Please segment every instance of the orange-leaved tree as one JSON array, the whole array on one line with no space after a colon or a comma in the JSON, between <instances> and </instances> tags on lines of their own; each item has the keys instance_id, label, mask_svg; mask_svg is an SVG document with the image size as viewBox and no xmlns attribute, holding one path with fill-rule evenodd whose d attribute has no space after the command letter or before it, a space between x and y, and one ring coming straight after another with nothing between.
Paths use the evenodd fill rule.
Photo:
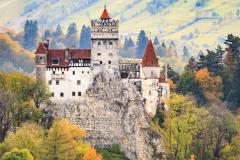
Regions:
<instances>
[{"instance_id":1,"label":"orange-leaved tree","mask_svg":"<svg viewBox=\"0 0 240 160\"><path fill-rule=\"evenodd\" d=\"M207 68L197 70L195 78L199 85L203 91L205 95L205 97L207 97L209 101L213 101L219 99L222 95L222 81L220 76L215 76L211 75Z\"/></svg>"}]
</instances>

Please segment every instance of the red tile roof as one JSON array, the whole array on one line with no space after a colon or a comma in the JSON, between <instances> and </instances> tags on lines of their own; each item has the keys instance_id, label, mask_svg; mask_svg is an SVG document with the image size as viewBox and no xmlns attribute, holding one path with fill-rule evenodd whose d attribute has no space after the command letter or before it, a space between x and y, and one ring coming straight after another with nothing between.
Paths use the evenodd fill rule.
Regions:
<instances>
[{"instance_id":1,"label":"red tile roof","mask_svg":"<svg viewBox=\"0 0 240 160\"><path fill-rule=\"evenodd\" d=\"M100 18L101 19L111 19L106 8L107 7L105 7L103 12Z\"/></svg>"},{"instance_id":2,"label":"red tile roof","mask_svg":"<svg viewBox=\"0 0 240 160\"><path fill-rule=\"evenodd\" d=\"M72 49L70 50L71 58L72 59L89 59L91 56L91 49Z\"/></svg>"},{"instance_id":3,"label":"red tile roof","mask_svg":"<svg viewBox=\"0 0 240 160\"><path fill-rule=\"evenodd\" d=\"M40 43L39 46L36 51L35 54L47 54L47 66L52 67L67 67L70 62L69 63L69 59L91 59L91 49L49 49L46 47L45 47L44 43ZM59 60L59 64L57 65L53 65L52 62L53 59ZM66 54L66 51L68 51L68 54ZM69 55L68 56L68 57L65 56Z\"/></svg>"},{"instance_id":4,"label":"red tile roof","mask_svg":"<svg viewBox=\"0 0 240 160\"><path fill-rule=\"evenodd\" d=\"M151 40L150 39L147 43L147 45L145 51L144 56L142 60L142 67L159 67L158 60L156 56L154 48Z\"/></svg>"},{"instance_id":5,"label":"red tile roof","mask_svg":"<svg viewBox=\"0 0 240 160\"><path fill-rule=\"evenodd\" d=\"M51 66L62 67L67 67L69 63L68 61L65 61L65 50L59 49L51 49L47 51L49 51L49 53L47 55L47 66ZM59 60L59 64L57 65L53 65L52 62L53 59L58 60Z\"/></svg>"},{"instance_id":6,"label":"red tile roof","mask_svg":"<svg viewBox=\"0 0 240 160\"><path fill-rule=\"evenodd\" d=\"M41 42L38 47L35 53L36 54L47 54L48 53L47 50L42 42Z\"/></svg>"}]
</instances>

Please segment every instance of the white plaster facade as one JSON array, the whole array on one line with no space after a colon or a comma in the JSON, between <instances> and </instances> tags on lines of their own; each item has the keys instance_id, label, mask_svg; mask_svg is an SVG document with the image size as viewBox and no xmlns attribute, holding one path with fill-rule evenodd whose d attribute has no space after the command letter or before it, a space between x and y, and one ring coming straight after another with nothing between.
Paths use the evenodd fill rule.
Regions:
<instances>
[{"instance_id":1,"label":"white plaster facade","mask_svg":"<svg viewBox=\"0 0 240 160\"><path fill-rule=\"evenodd\" d=\"M48 68L46 72L46 82L50 91L52 95L52 99L57 100L63 101L68 100L77 100L81 99L79 98L84 95L89 85L91 77L91 72L90 67L69 67L68 69L66 68Z\"/></svg>"}]
</instances>

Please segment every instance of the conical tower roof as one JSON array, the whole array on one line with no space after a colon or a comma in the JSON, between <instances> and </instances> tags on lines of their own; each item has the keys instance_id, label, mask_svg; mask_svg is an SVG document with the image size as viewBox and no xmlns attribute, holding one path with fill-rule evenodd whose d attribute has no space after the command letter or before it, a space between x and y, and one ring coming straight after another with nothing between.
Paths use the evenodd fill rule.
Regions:
<instances>
[{"instance_id":1,"label":"conical tower roof","mask_svg":"<svg viewBox=\"0 0 240 160\"><path fill-rule=\"evenodd\" d=\"M158 60L156 56L154 48L151 40L148 40L144 55L143 59L142 60L142 67L159 67Z\"/></svg>"},{"instance_id":2,"label":"conical tower roof","mask_svg":"<svg viewBox=\"0 0 240 160\"><path fill-rule=\"evenodd\" d=\"M106 4L104 7L104 9L100 18L101 19L111 19L106 8Z\"/></svg>"}]
</instances>

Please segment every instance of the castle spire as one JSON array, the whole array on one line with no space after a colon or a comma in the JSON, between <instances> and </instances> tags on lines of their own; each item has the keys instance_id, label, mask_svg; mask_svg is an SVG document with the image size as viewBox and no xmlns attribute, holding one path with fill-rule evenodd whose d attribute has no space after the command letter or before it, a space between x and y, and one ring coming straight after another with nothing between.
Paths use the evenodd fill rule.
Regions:
<instances>
[{"instance_id":1,"label":"castle spire","mask_svg":"<svg viewBox=\"0 0 240 160\"><path fill-rule=\"evenodd\" d=\"M111 19L106 8L106 3L105 3L103 12L100 18L101 19Z\"/></svg>"},{"instance_id":2,"label":"castle spire","mask_svg":"<svg viewBox=\"0 0 240 160\"><path fill-rule=\"evenodd\" d=\"M144 56L142 60L142 66L145 67L159 67L158 60L156 56L155 51L151 40L152 39L148 40L144 55Z\"/></svg>"}]
</instances>

